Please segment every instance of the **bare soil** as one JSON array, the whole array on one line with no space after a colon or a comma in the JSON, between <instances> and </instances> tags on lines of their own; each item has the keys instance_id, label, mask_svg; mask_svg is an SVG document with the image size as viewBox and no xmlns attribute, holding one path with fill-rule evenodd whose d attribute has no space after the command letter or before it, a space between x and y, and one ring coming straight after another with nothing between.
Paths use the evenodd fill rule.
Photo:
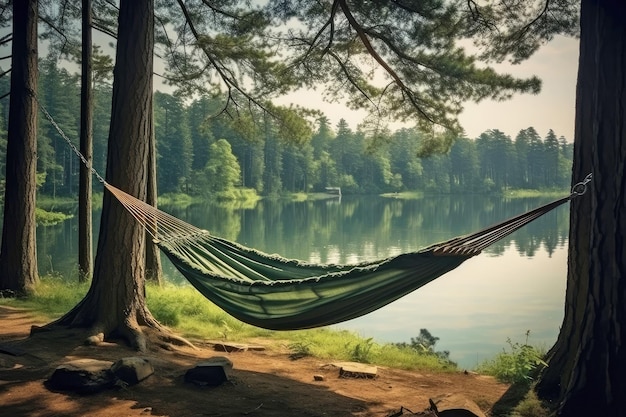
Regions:
<instances>
[{"instance_id":1,"label":"bare soil","mask_svg":"<svg viewBox=\"0 0 626 417\"><path fill-rule=\"evenodd\" d=\"M265 416L269 417L282 416L378 416L409 415L423 411L429 407L429 399L451 394L460 394L478 404L487 416L498 415L496 408L509 387L489 377L464 372L450 373L434 373L427 371L410 371L378 367L377 378L341 378L337 368L322 360L308 357L291 361L288 350L274 347L263 351L249 351L233 353L217 352L211 344L201 341L194 341L198 349L177 347L171 350L158 349L142 355L151 361L156 373L136 386L112 389L89 395L50 391L43 385L57 366L72 360L85 358L114 361L120 358L139 355L124 344L107 342L97 346L87 346L82 343L85 335L78 330L43 332L29 336L32 325L42 325L27 311L0 305L0 416L83 416L106 417L135 416ZM214 356L227 356L234 364L229 381L217 387L200 387L183 381L185 372L199 362ZM315 375L324 377L316 382ZM254 344L264 343L255 339Z\"/></svg>"}]
</instances>

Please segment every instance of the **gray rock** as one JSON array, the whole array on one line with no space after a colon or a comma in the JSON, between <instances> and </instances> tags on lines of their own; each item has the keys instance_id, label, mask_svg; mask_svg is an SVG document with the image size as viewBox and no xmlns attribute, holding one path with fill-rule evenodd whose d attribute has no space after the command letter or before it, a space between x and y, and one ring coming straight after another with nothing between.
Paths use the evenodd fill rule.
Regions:
<instances>
[{"instance_id":1,"label":"gray rock","mask_svg":"<svg viewBox=\"0 0 626 417\"><path fill-rule=\"evenodd\" d=\"M88 359L81 359L66 363L57 367L51 376L45 383L46 387L51 390L68 391L72 391L83 394L96 393L113 386L116 380L110 369L113 362Z\"/></svg>"},{"instance_id":2,"label":"gray rock","mask_svg":"<svg viewBox=\"0 0 626 417\"><path fill-rule=\"evenodd\" d=\"M229 380L229 376L233 366L232 362L228 358L221 356L216 356L199 363L193 368L188 370L185 374L185 382L193 383L200 386L218 386Z\"/></svg>"},{"instance_id":3,"label":"gray rock","mask_svg":"<svg viewBox=\"0 0 626 417\"><path fill-rule=\"evenodd\" d=\"M153 374L154 374L154 369L150 361L144 358L138 357L127 357L119 360L111 366L111 372L119 379L130 385L137 384Z\"/></svg>"}]
</instances>

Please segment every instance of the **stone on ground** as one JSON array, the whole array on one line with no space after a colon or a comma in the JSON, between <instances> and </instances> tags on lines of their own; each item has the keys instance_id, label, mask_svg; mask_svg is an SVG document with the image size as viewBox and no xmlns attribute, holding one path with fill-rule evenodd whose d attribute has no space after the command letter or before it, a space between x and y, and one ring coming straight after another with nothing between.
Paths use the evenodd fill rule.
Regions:
<instances>
[{"instance_id":1,"label":"stone on ground","mask_svg":"<svg viewBox=\"0 0 626 417\"><path fill-rule=\"evenodd\" d=\"M115 377L110 369L113 362L90 359L79 359L64 364L57 367L49 379L45 383L48 389L52 390L67 391L72 391L83 394L99 392L113 386L115 382Z\"/></svg>"},{"instance_id":2,"label":"stone on ground","mask_svg":"<svg viewBox=\"0 0 626 417\"><path fill-rule=\"evenodd\" d=\"M209 342L213 344L215 350L220 351L232 353L233 352L244 352L249 350L252 351L264 351L265 347L264 346L227 342Z\"/></svg>"},{"instance_id":3,"label":"stone on ground","mask_svg":"<svg viewBox=\"0 0 626 417\"><path fill-rule=\"evenodd\" d=\"M127 357L119 360L111 366L111 371L117 378L130 385L134 385L142 381L153 374L154 374L154 369L150 361L144 358L138 357Z\"/></svg>"},{"instance_id":4,"label":"stone on ground","mask_svg":"<svg viewBox=\"0 0 626 417\"><path fill-rule=\"evenodd\" d=\"M193 383L200 386L218 386L229 380L229 376L233 366L232 362L228 358L221 356L216 356L199 363L193 368L189 369L186 373L184 378L186 382Z\"/></svg>"},{"instance_id":5,"label":"stone on ground","mask_svg":"<svg viewBox=\"0 0 626 417\"><path fill-rule=\"evenodd\" d=\"M339 368L339 376L346 378L375 378L377 375L377 367L372 365L365 364L356 362L340 362L336 363L333 363L333 365Z\"/></svg>"}]
</instances>

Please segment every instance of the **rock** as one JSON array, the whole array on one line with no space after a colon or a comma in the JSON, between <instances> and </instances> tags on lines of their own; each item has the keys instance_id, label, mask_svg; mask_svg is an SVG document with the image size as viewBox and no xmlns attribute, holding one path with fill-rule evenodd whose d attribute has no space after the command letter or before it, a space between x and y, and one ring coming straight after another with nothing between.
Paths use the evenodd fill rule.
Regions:
<instances>
[{"instance_id":1,"label":"rock","mask_svg":"<svg viewBox=\"0 0 626 417\"><path fill-rule=\"evenodd\" d=\"M324 381L325 379L323 375L322 375L317 374L313 376L315 382L316 381Z\"/></svg>"},{"instance_id":2,"label":"rock","mask_svg":"<svg viewBox=\"0 0 626 417\"><path fill-rule=\"evenodd\" d=\"M119 360L111 366L111 372L119 379L130 385L137 384L153 374L154 374L154 369L150 361L144 358L138 357L127 357Z\"/></svg>"},{"instance_id":3,"label":"rock","mask_svg":"<svg viewBox=\"0 0 626 417\"><path fill-rule=\"evenodd\" d=\"M231 352L243 352L248 350L248 346L244 344L230 343L219 343L214 345L214 349L218 351Z\"/></svg>"},{"instance_id":4,"label":"rock","mask_svg":"<svg viewBox=\"0 0 626 417\"><path fill-rule=\"evenodd\" d=\"M338 363L334 363L333 365L340 368L339 371L339 376L347 378L375 378L377 375L377 367L375 366L365 364L356 362L340 362Z\"/></svg>"},{"instance_id":5,"label":"rock","mask_svg":"<svg viewBox=\"0 0 626 417\"><path fill-rule=\"evenodd\" d=\"M72 361L57 367L51 376L45 383L46 387L51 390L72 391L83 394L93 393L98 392L113 386L115 382L115 377L110 369L113 362L88 359L81 359Z\"/></svg>"},{"instance_id":6,"label":"rock","mask_svg":"<svg viewBox=\"0 0 626 417\"><path fill-rule=\"evenodd\" d=\"M97 345L103 342L104 340L104 333L98 333L100 334L90 336L84 341L85 345Z\"/></svg>"},{"instance_id":7,"label":"rock","mask_svg":"<svg viewBox=\"0 0 626 417\"><path fill-rule=\"evenodd\" d=\"M475 402L459 394L448 394L429 400L431 407L437 417L486 417L485 415Z\"/></svg>"},{"instance_id":8,"label":"rock","mask_svg":"<svg viewBox=\"0 0 626 417\"><path fill-rule=\"evenodd\" d=\"M219 351L230 352L242 352L250 350L255 351L265 351L265 346L243 344L237 343L216 342L212 342L215 350Z\"/></svg>"},{"instance_id":9,"label":"rock","mask_svg":"<svg viewBox=\"0 0 626 417\"><path fill-rule=\"evenodd\" d=\"M229 380L229 376L233 366L232 362L227 358L220 356L210 358L205 361L199 363L193 368L187 371L184 378L186 382L194 383L194 384L202 386L218 386Z\"/></svg>"}]
</instances>

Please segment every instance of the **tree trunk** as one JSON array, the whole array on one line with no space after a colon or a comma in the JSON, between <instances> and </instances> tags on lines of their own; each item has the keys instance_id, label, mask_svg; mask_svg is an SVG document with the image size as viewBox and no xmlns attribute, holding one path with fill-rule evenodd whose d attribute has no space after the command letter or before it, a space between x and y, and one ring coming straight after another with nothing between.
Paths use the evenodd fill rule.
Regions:
<instances>
[{"instance_id":1,"label":"tree trunk","mask_svg":"<svg viewBox=\"0 0 626 417\"><path fill-rule=\"evenodd\" d=\"M160 255L160 250L152 241L152 237L146 233L147 242L146 247L146 279L158 285L163 285L163 280L162 267ZM152 123L152 133L150 137L148 171L147 197L146 202L156 207L158 198L157 187L156 149L156 141L154 133L154 123Z\"/></svg>"},{"instance_id":2,"label":"tree trunk","mask_svg":"<svg viewBox=\"0 0 626 417\"><path fill-rule=\"evenodd\" d=\"M122 0L120 4L118 33L106 175L107 182L143 200L146 196L153 111L153 57L154 35L153 0ZM124 337L136 349L145 350L147 342L142 326L159 330L164 330L147 309L145 295L145 230L110 194L105 192L104 197L97 253L92 284L85 298L71 311L55 323L90 327L93 335L104 333L105 337Z\"/></svg>"},{"instance_id":3,"label":"tree trunk","mask_svg":"<svg viewBox=\"0 0 626 417\"><path fill-rule=\"evenodd\" d=\"M583 0L581 11L581 40L577 94L573 178L575 183L592 171L593 179L586 195L573 201L571 207L568 273L564 321L557 341L549 354L549 364L537 387L540 397L559 400L557 416L626 416L626 378L622 375L626 365L626 345L621 338L626 332L626 123L625 117L626 97L626 6L620 1Z\"/></svg>"},{"instance_id":4,"label":"tree trunk","mask_svg":"<svg viewBox=\"0 0 626 417\"><path fill-rule=\"evenodd\" d=\"M82 52L81 75L81 114L80 137L80 150L89 166L80 163L79 194L79 281L83 282L91 279L93 254L92 241L92 179L91 166L93 162L93 95L92 72L92 53L91 18L92 0L82 0Z\"/></svg>"},{"instance_id":5,"label":"tree trunk","mask_svg":"<svg viewBox=\"0 0 626 417\"><path fill-rule=\"evenodd\" d=\"M35 208L36 201L37 123L37 105L34 95L37 89L38 74L37 61L38 56L37 33L38 5L37 0L13 1L12 65L6 161L6 179L2 241L0 257L0 290L9 290L21 294L28 292L39 280L36 253L36 231Z\"/></svg>"}]
</instances>

